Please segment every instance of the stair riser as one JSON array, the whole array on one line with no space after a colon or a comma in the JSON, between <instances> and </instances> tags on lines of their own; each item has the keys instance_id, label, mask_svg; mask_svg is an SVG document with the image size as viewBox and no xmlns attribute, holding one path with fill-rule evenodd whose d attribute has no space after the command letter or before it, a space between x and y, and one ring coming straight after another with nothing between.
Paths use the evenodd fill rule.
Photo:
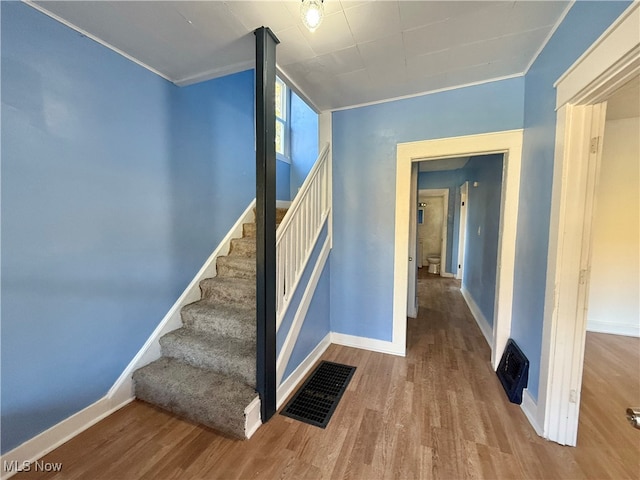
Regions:
<instances>
[{"instance_id":1,"label":"stair riser","mask_svg":"<svg viewBox=\"0 0 640 480\"><path fill-rule=\"evenodd\" d=\"M150 382L149 383L138 381L136 387L136 397L141 400L160 407L179 416L242 440L246 437L244 433L244 416L239 416L236 418L225 418L225 423L221 424L213 415L209 418L198 414L199 405L197 400L184 395L167 393L163 385L156 385Z\"/></svg>"},{"instance_id":2,"label":"stair riser","mask_svg":"<svg viewBox=\"0 0 640 480\"><path fill-rule=\"evenodd\" d=\"M216 265L217 271L217 275L221 277L231 277L256 280L256 266L255 262L233 262L233 257L218 257Z\"/></svg>"},{"instance_id":3,"label":"stair riser","mask_svg":"<svg viewBox=\"0 0 640 480\"><path fill-rule=\"evenodd\" d=\"M254 223L247 223L243 224L243 237L248 237L255 238L256 236L256 224Z\"/></svg>"},{"instance_id":4,"label":"stair riser","mask_svg":"<svg viewBox=\"0 0 640 480\"><path fill-rule=\"evenodd\" d=\"M235 255L245 257L255 257L256 253L256 245L255 241L246 241L246 239L232 239L231 244L229 255Z\"/></svg>"},{"instance_id":5,"label":"stair riser","mask_svg":"<svg viewBox=\"0 0 640 480\"><path fill-rule=\"evenodd\" d=\"M288 208L276 208L276 222L277 224L281 223L288 210ZM254 216L256 213L256 211L254 207Z\"/></svg>"},{"instance_id":6,"label":"stair riser","mask_svg":"<svg viewBox=\"0 0 640 480\"><path fill-rule=\"evenodd\" d=\"M208 334L219 335L240 340L255 341L256 337L256 319L255 312L245 317L240 315L232 315L225 316L213 310L209 313L195 312L183 309L181 315L183 324L186 328Z\"/></svg>"},{"instance_id":7,"label":"stair riser","mask_svg":"<svg viewBox=\"0 0 640 480\"><path fill-rule=\"evenodd\" d=\"M161 350L162 356L173 358L199 368L211 369L215 371L237 379L251 386L255 386L256 376L256 362L253 356L228 355L224 352L219 352L214 350L208 351L205 345L199 345L192 343L183 343L174 339L174 337L166 336L160 339Z\"/></svg>"},{"instance_id":8,"label":"stair riser","mask_svg":"<svg viewBox=\"0 0 640 480\"><path fill-rule=\"evenodd\" d=\"M245 223L247 224L243 224L243 237L246 238L255 238L256 236L256 224L254 223ZM278 228L282 220L283 219L277 217L276 220L276 229Z\"/></svg>"},{"instance_id":9,"label":"stair riser","mask_svg":"<svg viewBox=\"0 0 640 480\"><path fill-rule=\"evenodd\" d=\"M217 303L228 306L238 305L243 307L254 308L256 301L256 288L255 283L251 282L247 284L238 285L234 284L228 284L222 281L214 282L203 281L200 285L203 299L213 303ZM218 280L224 280L222 277Z\"/></svg>"}]
</instances>

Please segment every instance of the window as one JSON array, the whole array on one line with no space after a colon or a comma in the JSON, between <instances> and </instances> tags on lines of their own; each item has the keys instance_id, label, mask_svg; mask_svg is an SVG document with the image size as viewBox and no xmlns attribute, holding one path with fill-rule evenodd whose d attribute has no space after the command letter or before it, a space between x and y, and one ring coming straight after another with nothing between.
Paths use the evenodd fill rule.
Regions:
<instances>
[{"instance_id":1,"label":"window","mask_svg":"<svg viewBox=\"0 0 640 480\"><path fill-rule=\"evenodd\" d=\"M282 160L288 161L289 153L289 130L288 119L289 97L289 90L282 80L276 77L275 90L276 133L276 156Z\"/></svg>"}]
</instances>

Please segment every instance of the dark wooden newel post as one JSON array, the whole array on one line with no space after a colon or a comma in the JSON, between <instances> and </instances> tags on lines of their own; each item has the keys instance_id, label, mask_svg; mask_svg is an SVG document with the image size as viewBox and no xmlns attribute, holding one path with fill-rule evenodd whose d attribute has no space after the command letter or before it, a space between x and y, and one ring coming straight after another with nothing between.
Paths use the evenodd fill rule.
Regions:
<instances>
[{"instance_id":1,"label":"dark wooden newel post","mask_svg":"<svg viewBox=\"0 0 640 480\"><path fill-rule=\"evenodd\" d=\"M275 245L276 225L276 205L275 96L275 76L276 46L279 41L269 28L261 27L255 31L256 41L256 206L256 227L257 256L256 281L257 321L257 389L261 399L262 422L267 422L276 412L276 253Z\"/></svg>"}]
</instances>

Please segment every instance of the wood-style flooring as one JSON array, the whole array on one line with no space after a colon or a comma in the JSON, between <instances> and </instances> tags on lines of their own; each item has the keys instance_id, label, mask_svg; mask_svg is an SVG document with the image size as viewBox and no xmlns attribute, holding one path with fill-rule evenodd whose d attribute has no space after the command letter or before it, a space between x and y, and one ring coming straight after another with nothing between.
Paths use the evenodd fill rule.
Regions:
<instances>
[{"instance_id":1,"label":"wood-style flooring","mask_svg":"<svg viewBox=\"0 0 640 480\"><path fill-rule=\"evenodd\" d=\"M510 404L489 362L491 352L460 294L458 281L422 274L418 284L420 304L419 317L408 322L408 352L405 358L331 345L322 358L358 367L327 428L323 430L277 414L248 441L236 441L220 436L213 431L184 421L137 400L42 458L47 462L63 462L62 473L24 472L13 478L92 479L300 479L322 478L343 479L583 479L640 479L640 432L625 422L625 408L640 405L640 383L637 370L640 358L637 339L588 334L584 388L578 448L558 446L537 436L518 405Z\"/></svg>"}]
</instances>

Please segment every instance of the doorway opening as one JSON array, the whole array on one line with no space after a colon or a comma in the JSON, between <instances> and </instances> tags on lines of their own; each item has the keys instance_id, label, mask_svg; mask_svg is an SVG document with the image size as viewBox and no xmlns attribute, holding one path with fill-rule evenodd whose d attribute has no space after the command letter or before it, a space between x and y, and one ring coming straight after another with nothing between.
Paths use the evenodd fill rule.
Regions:
<instances>
[{"instance_id":1,"label":"doorway opening","mask_svg":"<svg viewBox=\"0 0 640 480\"><path fill-rule=\"evenodd\" d=\"M466 241L467 219L468 197L468 181L465 181L460 187L459 213L458 234L458 252L457 259L456 278L461 281L463 280L465 255L466 251Z\"/></svg>"},{"instance_id":2,"label":"doorway opening","mask_svg":"<svg viewBox=\"0 0 640 480\"><path fill-rule=\"evenodd\" d=\"M493 343L493 322L495 309L501 198L504 164L503 153L421 162L418 180L418 214L417 219L418 249L418 260L424 263L420 276L437 274L444 277L455 277L459 270L458 266L464 267L465 277L460 284L461 293L489 345ZM466 261L459 257L466 250ZM410 278L410 292L415 278ZM460 223L462 223L462 235L460 235ZM408 306L413 304L408 297ZM470 182L471 188L465 188Z\"/></svg>"},{"instance_id":3,"label":"doorway opening","mask_svg":"<svg viewBox=\"0 0 640 480\"><path fill-rule=\"evenodd\" d=\"M414 263L409 261L410 203L412 170L414 163L460 157L483 155L495 153L504 154L503 174L501 190L500 221L498 251L498 268L496 282L496 297L491 340L491 360L493 368L497 366L510 334L514 271L515 250L522 142L523 130L513 130L500 132L398 144L397 151L396 178L396 195L394 272L393 343L399 351L406 352L406 331L410 265Z\"/></svg>"},{"instance_id":4,"label":"doorway opening","mask_svg":"<svg viewBox=\"0 0 640 480\"><path fill-rule=\"evenodd\" d=\"M449 189L418 189L418 214L417 218L418 252L418 267L427 269L429 273L446 276L448 215L449 195ZM438 258L439 264L432 260Z\"/></svg>"}]
</instances>

